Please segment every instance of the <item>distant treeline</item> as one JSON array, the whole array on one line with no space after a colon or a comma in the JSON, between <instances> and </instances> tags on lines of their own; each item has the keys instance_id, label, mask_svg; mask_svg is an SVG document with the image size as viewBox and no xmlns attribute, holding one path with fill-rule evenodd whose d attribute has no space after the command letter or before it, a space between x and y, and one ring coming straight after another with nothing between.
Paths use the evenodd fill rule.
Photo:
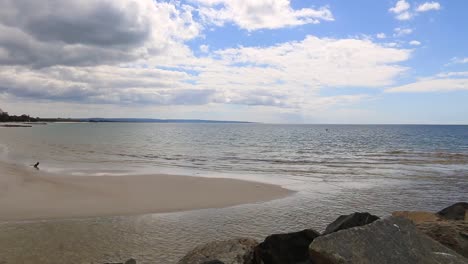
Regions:
<instances>
[{"instance_id":1,"label":"distant treeline","mask_svg":"<svg viewBox=\"0 0 468 264\"><path fill-rule=\"evenodd\" d=\"M13 115L9 115L8 113L4 112L0 112L0 122L36 122L41 120L38 118L30 117L29 115L25 115L25 114L19 116Z\"/></svg>"}]
</instances>

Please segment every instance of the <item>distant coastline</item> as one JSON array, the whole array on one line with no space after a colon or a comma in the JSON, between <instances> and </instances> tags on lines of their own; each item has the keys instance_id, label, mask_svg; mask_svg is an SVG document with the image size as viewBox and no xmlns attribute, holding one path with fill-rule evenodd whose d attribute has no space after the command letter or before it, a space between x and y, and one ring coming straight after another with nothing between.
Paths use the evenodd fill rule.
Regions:
<instances>
[{"instance_id":1,"label":"distant coastline","mask_svg":"<svg viewBox=\"0 0 468 264\"><path fill-rule=\"evenodd\" d=\"M78 119L77 122L108 122L131 123L237 123L235 124L244 123L252 123L254 122L238 121L213 120L191 119L159 119L137 118L86 118L84 119Z\"/></svg>"},{"instance_id":2,"label":"distant coastline","mask_svg":"<svg viewBox=\"0 0 468 264\"><path fill-rule=\"evenodd\" d=\"M165 119L143 118L102 118L98 117L90 118L47 118L33 117L24 114L20 116L10 115L6 112L0 111L0 123L16 123L21 122L29 125L34 124L44 124L48 122L80 122L107 123L111 122L126 123L220 123L224 124L231 123L239 124L246 123L253 123L255 122L238 121L216 120L190 119ZM18 127L18 125L1 125L7 127ZM21 127L25 127L22 124Z\"/></svg>"}]
</instances>

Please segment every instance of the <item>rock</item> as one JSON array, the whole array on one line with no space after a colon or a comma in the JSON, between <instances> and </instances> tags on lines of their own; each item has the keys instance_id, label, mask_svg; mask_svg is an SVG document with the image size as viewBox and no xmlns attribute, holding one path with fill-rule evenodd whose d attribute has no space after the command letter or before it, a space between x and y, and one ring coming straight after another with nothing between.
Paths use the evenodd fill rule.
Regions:
<instances>
[{"instance_id":1,"label":"rock","mask_svg":"<svg viewBox=\"0 0 468 264\"><path fill-rule=\"evenodd\" d=\"M212 260L210 261L204 262L201 264L223 264L225 263L218 260Z\"/></svg>"},{"instance_id":2,"label":"rock","mask_svg":"<svg viewBox=\"0 0 468 264\"><path fill-rule=\"evenodd\" d=\"M106 264L137 264L136 260L132 258L131 258L126 261L124 262L126 263L121 262L103 263ZM1 261L0 263L1 264Z\"/></svg>"},{"instance_id":3,"label":"rock","mask_svg":"<svg viewBox=\"0 0 468 264\"><path fill-rule=\"evenodd\" d=\"M468 203L464 202L460 202L452 205L438 212L437 214L441 217L445 219L454 220L464 220L468 221L468 219L466 219L468 208Z\"/></svg>"},{"instance_id":4,"label":"rock","mask_svg":"<svg viewBox=\"0 0 468 264\"><path fill-rule=\"evenodd\" d=\"M252 264L254 247L259 243L256 240L248 238L237 238L239 239L234 239L222 241L215 241L196 247L181 259L178 263L183 264L221 263L228 264Z\"/></svg>"},{"instance_id":5,"label":"rock","mask_svg":"<svg viewBox=\"0 0 468 264\"><path fill-rule=\"evenodd\" d=\"M427 221L428 222L423 222L416 225L418 229L433 239L450 248L466 258L468 258L468 222L460 221L439 221L435 222Z\"/></svg>"},{"instance_id":6,"label":"rock","mask_svg":"<svg viewBox=\"0 0 468 264\"><path fill-rule=\"evenodd\" d=\"M434 213L424 212L395 212L391 215L407 218L413 222L419 230L433 239L457 252L463 256L468 258L468 222L461 220L448 220L441 217Z\"/></svg>"},{"instance_id":7,"label":"rock","mask_svg":"<svg viewBox=\"0 0 468 264\"><path fill-rule=\"evenodd\" d=\"M124 263L126 264L137 264L136 260L132 258L131 258Z\"/></svg>"},{"instance_id":8,"label":"rock","mask_svg":"<svg viewBox=\"0 0 468 264\"><path fill-rule=\"evenodd\" d=\"M255 263L260 264L281 264L304 263L302 264L310 263L309 258L308 247L313 240L321 234L311 229L307 229L299 232L280 234L269 235L266 239L255 248Z\"/></svg>"},{"instance_id":9,"label":"rock","mask_svg":"<svg viewBox=\"0 0 468 264\"><path fill-rule=\"evenodd\" d=\"M347 229L314 239L310 246L310 254L313 262L319 264L326 264L371 263L388 264L401 263L424 264L458 264L467 263L466 259L457 253L435 241L418 230L410 220L399 217L389 217L364 226Z\"/></svg>"},{"instance_id":10,"label":"rock","mask_svg":"<svg viewBox=\"0 0 468 264\"><path fill-rule=\"evenodd\" d=\"M438 221L442 219L436 214L431 212L421 211L397 211L392 213L392 216L398 217L402 217L410 220L414 223L416 224L429 221Z\"/></svg>"},{"instance_id":11,"label":"rock","mask_svg":"<svg viewBox=\"0 0 468 264\"><path fill-rule=\"evenodd\" d=\"M337 231L346 229L354 227L366 225L371 223L379 219L379 217L370 214L366 212L367 213L361 213L357 212L349 215L342 215L338 217L335 221L328 225L322 235L324 235L332 233Z\"/></svg>"}]
</instances>

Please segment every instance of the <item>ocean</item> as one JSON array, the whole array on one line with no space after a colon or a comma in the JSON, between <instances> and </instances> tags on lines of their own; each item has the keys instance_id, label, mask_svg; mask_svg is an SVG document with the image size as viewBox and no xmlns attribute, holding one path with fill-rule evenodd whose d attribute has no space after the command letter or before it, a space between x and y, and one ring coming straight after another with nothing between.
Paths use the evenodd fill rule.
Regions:
<instances>
[{"instance_id":1,"label":"ocean","mask_svg":"<svg viewBox=\"0 0 468 264\"><path fill-rule=\"evenodd\" d=\"M133 257L141 263L173 263L195 245L212 240L244 236L261 239L272 233L294 231L310 228L321 230L339 215L359 211L368 211L381 216L387 215L396 210L438 210L455 202L468 200L468 126L404 125L286 125L264 124L188 124L166 123L56 123L45 125L34 125L30 128L0 128L0 159L19 164L29 165L39 161L41 170L68 175L93 175L97 176L160 173L196 176L237 178L278 184L298 192L285 198L264 203L249 204L219 209L209 209L175 213L44 221L33 221L0 223L0 254L7 263L29 262L48 263L46 257L71 263L97 263L119 261ZM46 237L45 241L37 239Z\"/></svg>"}]
</instances>

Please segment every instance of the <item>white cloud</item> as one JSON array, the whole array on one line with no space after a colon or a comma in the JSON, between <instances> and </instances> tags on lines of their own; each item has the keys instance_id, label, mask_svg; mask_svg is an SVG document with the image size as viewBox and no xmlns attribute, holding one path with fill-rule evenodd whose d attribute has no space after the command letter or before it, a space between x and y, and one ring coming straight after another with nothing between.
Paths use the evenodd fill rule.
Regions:
<instances>
[{"instance_id":1,"label":"white cloud","mask_svg":"<svg viewBox=\"0 0 468 264\"><path fill-rule=\"evenodd\" d=\"M432 92L444 92L462 90L468 90L468 79L436 79L434 80L426 80L401 86L396 87L386 90L386 92L407 92L411 93Z\"/></svg>"},{"instance_id":2,"label":"white cloud","mask_svg":"<svg viewBox=\"0 0 468 264\"><path fill-rule=\"evenodd\" d=\"M416 93L439 92L444 92L457 91L468 90L468 72L450 72L448 73L442 73L438 74L433 77L420 79L420 80L413 83L408 84L390 88L384 91L391 93Z\"/></svg>"},{"instance_id":3,"label":"white cloud","mask_svg":"<svg viewBox=\"0 0 468 264\"><path fill-rule=\"evenodd\" d=\"M394 42L388 42L390 43L385 43L383 44L384 46L394 48L402 46L398 43Z\"/></svg>"},{"instance_id":4,"label":"white cloud","mask_svg":"<svg viewBox=\"0 0 468 264\"><path fill-rule=\"evenodd\" d=\"M394 35L395 37L399 37L411 34L414 31L410 28L398 28L400 27L394 29L395 34L394 32Z\"/></svg>"},{"instance_id":5,"label":"white cloud","mask_svg":"<svg viewBox=\"0 0 468 264\"><path fill-rule=\"evenodd\" d=\"M406 11L410 9L410 4L404 0L400 0L395 4L396 5L388 10L391 12L397 14L399 14Z\"/></svg>"},{"instance_id":6,"label":"white cloud","mask_svg":"<svg viewBox=\"0 0 468 264\"><path fill-rule=\"evenodd\" d=\"M413 10L411 10L411 4L404 0L399 0L395 5L395 6L389 9L389 13L390 12L394 14L396 19L404 21L405 20L409 20L415 16L417 12L421 13L422 12L426 12L432 10L439 10L441 9L441 5L437 2L426 2L418 6Z\"/></svg>"},{"instance_id":7,"label":"white cloud","mask_svg":"<svg viewBox=\"0 0 468 264\"><path fill-rule=\"evenodd\" d=\"M451 59L451 64L464 64L468 63L468 57L462 58L455 57Z\"/></svg>"},{"instance_id":8,"label":"white cloud","mask_svg":"<svg viewBox=\"0 0 468 264\"><path fill-rule=\"evenodd\" d=\"M377 36L376 37L380 39L385 39L387 37L385 33L379 33L375 35Z\"/></svg>"},{"instance_id":9,"label":"white cloud","mask_svg":"<svg viewBox=\"0 0 468 264\"><path fill-rule=\"evenodd\" d=\"M421 45L421 42L416 40L413 40L409 42L410 45L417 46Z\"/></svg>"},{"instance_id":10,"label":"white cloud","mask_svg":"<svg viewBox=\"0 0 468 264\"><path fill-rule=\"evenodd\" d=\"M236 0L192 0L200 5L199 12L206 23L214 24L220 26L227 22L233 23L244 29L251 31L262 29L272 29L309 24L317 24L321 21L334 21L332 13L327 6L316 9L312 8L293 9L290 4L290 0L258 0L254 1Z\"/></svg>"},{"instance_id":11,"label":"white cloud","mask_svg":"<svg viewBox=\"0 0 468 264\"><path fill-rule=\"evenodd\" d=\"M319 94L320 89L331 89L331 87L379 87L392 84L395 77L407 69L397 64L409 59L410 50L390 48L374 43L369 40L353 39L332 39L309 36L302 41L284 43L266 47L243 47L212 51L207 56L199 58L190 53L179 56L146 61L147 68L133 68L114 66L94 66L88 67L56 66L39 69L26 68L21 66L0 68L0 91L17 97L59 101L135 105L186 105L229 104L272 107L290 109L311 109L315 107L336 104L344 104L365 98L361 96L353 97L342 96L322 98ZM172 70L158 70L153 67L161 67Z\"/></svg>"},{"instance_id":12,"label":"white cloud","mask_svg":"<svg viewBox=\"0 0 468 264\"><path fill-rule=\"evenodd\" d=\"M401 13L397 15L396 14L396 19L401 20L408 20L412 18L414 16L409 12L405 12Z\"/></svg>"},{"instance_id":13,"label":"white cloud","mask_svg":"<svg viewBox=\"0 0 468 264\"><path fill-rule=\"evenodd\" d=\"M390 12L395 14L395 18L399 20L409 20L412 16L413 15L409 12L410 6L410 4L404 0L399 0L395 5L395 6L389 9L389 13Z\"/></svg>"},{"instance_id":14,"label":"white cloud","mask_svg":"<svg viewBox=\"0 0 468 264\"><path fill-rule=\"evenodd\" d=\"M204 53L208 53L209 51L209 45L200 45L199 47L200 51Z\"/></svg>"},{"instance_id":15,"label":"white cloud","mask_svg":"<svg viewBox=\"0 0 468 264\"><path fill-rule=\"evenodd\" d=\"M468 77L468 72L450 72L446 73L440 73L435 76L441 78L454 77Z\"/></svg>"},{"instance_id":16,"label":"white cloud","mask_svg":"<svg viewBox=\"0 0 468 264\"><path fill-rule=\"evenodd\" d=\"M424 3L419 5L416 9L417 12L425 12L433 10L440 10L441 8L441 7L440 3L436 2L426 2Z\"/></svg>"},{"instance_id":17,"label":"white cloud","mask_svg":"<svg viewBox=\"0 0 468 264\"><path fill-rule=\"evenodd\" d=\"M219 65L199 74L199 85L205 87L223 87L224 100L231 103L242 103L245 99L248 104L265 103L285 107L304 107L317 100L319 90L331 87L347 87L351 86L366 87L379 87L393 82L394 78L406 69L395 64L409 58L409 51L383 47L368 40L350 39L323 39L311 36L299 42L289 42L269 47L246 47L216 51ZM255 100L250 102L251 96L255 94Z\"/></svg>"}]
</instances>

